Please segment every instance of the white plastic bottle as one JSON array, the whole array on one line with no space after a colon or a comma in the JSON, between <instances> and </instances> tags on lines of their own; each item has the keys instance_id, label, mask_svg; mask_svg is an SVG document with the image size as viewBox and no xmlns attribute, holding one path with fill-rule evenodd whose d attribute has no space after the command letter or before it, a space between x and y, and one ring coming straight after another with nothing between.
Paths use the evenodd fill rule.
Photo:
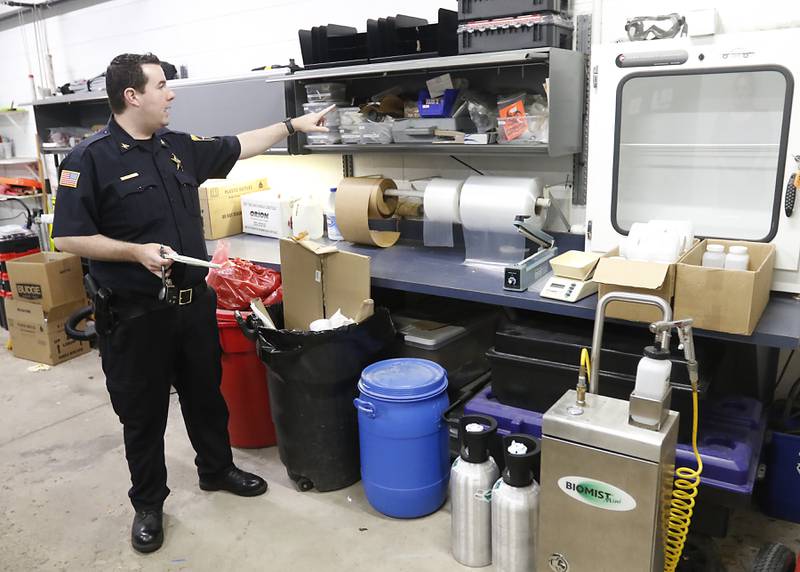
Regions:
<instances>
[{"instance_id":1,"label":"white plastic bottle","mask_svg":"<svg viewBox=\"0 0 800 572\"><path fill-rule=\"evenodd\" d=\"M337 188L333 186L330 190L327 204L325 210L325 214L328 237L330 240L337 241L343 240L343 237L339 229L336 221L335 206L335 201Z\"/></svg>"},{"instance_id":2,"label":"white plastic bottle","mask_svg":"<svg viewBox=\"0 0 800 572\"><path fill-rule=\"evenodd\" d=\"M651 346L644 348L644 356L640 361L638 365L635 383L635 391L638 396L653 399L662 399L668 388L672 364L669 358L669 353L668 351Z\"/></svg>"},{"instance_id":3,"label":"white plastic bottle","mask_svg":"<svg viewBox=\"0 0 800 572\"><path fill-rule=\"evenodd\" d=\"M749 255L747 247L743 246L730 246L729 250L725 258L724 268L734 270L748 270L749 266Z\"/></svg>"},{"instance_id":4,"label":"white plastic bottle","mask_svg":"<svg viewBox=\"0 0 800 572\"><path fill-rule=\"evenodd\" d=\"M703 254L702 265L704 267L724 268L726 259L724 246L719 244L708 244L706 248L706 252Z\"/></svg>"}]
</instances>

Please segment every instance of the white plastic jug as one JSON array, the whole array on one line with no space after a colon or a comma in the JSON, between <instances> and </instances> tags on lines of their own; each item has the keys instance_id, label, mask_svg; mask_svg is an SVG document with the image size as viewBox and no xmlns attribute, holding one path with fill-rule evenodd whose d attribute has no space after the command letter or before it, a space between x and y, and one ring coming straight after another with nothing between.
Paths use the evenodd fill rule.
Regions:
<instances>
[{"instance_id":1,"label":"white plastic jug","mask_svg":"<svg viewBox=\"0 0 800 572\"><path fill-rule=\"evenodd\" d=\"M730 246L724 262L724 268L731 270L748 270L749 264L749 255L747 247L743 246Z\"/></svg>"},{"instance_id":2,"label":"white plastic jug","mask_svg":"<svg viewBox=\"0 0 800 572\"><path fill-rule=\"evenodd\" d=\"M724 268L726 258L724 245L716 244L708 244L702 259L702 266L707 267Z\"/></svg>"},{"instance_id":3,"label":"white plastic jug","mask_svg":"<svg viewBox=\"0 0 800 572\"><path fill-rule=\"evenodd\" d=\"M324 218L322 205L316 200L310 197L303 197L293 205L292 219L292 231L294 236L297 236L306 231L308 239L318 239L323 236L324 228Z\"/></svg>"}]
</instances>

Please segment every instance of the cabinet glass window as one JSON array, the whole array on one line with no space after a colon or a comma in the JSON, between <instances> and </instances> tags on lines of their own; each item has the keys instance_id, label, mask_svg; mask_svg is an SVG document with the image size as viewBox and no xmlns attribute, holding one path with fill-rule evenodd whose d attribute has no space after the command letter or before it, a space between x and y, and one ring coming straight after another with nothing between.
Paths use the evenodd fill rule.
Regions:
<instances>
[{"instance_id":1,"label":"cabinet glass window","mask_svg":"<svg viewBox=\"0 0 800 572\"><path fill-rule=\"evenodd\" d=\"M700 73L663 73L631 76L619 86L617 100L617 125L613 190L612 221L619 232L627 233L632 223L654 219L688 219L693 222L696 236L770 241L776 230L782 191L782 174L788 128L792 80L785 69L752 68L747 70L704 70Z\"/></svg>"}]
</instances>

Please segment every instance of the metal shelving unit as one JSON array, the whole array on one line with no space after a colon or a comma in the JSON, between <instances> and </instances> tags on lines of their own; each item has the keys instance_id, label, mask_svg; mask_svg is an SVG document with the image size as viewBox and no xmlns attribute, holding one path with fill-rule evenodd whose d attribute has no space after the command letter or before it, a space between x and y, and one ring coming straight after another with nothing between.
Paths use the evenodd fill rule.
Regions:
<instances>
[{"instance_id":1,"label":"metal shelving unit","mask_svg":"<svg viewBox=\"0 0 800 572\"><path fill-rule=\"evenodd\" d=\"M468 154L479 155L487 154L492 155L548 155L548 148L547 144L535 145L491 144L484 145L470 144L450 144L446 143L438 144L396 144L341 144L319 145L305 145L304 148L308 153L341 154L366 153L392 153L462 155Z\"/></svg>"}]
</instances>

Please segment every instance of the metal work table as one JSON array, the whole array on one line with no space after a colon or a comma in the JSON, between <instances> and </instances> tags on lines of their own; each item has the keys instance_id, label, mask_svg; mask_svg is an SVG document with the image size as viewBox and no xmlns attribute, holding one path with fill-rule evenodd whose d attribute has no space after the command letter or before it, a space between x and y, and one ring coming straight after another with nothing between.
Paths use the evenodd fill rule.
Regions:
<instances>
[{"instance_id":1,"label":"metal work table","mask_svg":"<svg viewBox=\"0 0 800 572\"><path fill-rule=\"evenodd\" d=\"M502 290L502 274L500 269L477 268L463 265L464 251L459 248L429 248L416 241L402 241L387 249L357 245L344 241L335 243L340 250L371 256L372 286L447 297L585 319L594 319L597 295L593 295L573 304L544 298L539 295L547 277L534 284L528 292L520 293ZM755 331L750 337L700 330L696 330L695 335L775 348L792 349L800 347L800 301L789 295L774 293ZM254 261L276 269L280 267L278 240L250 235L242 234L224 239L230 242L230 255ZM212 254L217 241L207 241L208 249Z\"/></svg>"}]
</instances>

